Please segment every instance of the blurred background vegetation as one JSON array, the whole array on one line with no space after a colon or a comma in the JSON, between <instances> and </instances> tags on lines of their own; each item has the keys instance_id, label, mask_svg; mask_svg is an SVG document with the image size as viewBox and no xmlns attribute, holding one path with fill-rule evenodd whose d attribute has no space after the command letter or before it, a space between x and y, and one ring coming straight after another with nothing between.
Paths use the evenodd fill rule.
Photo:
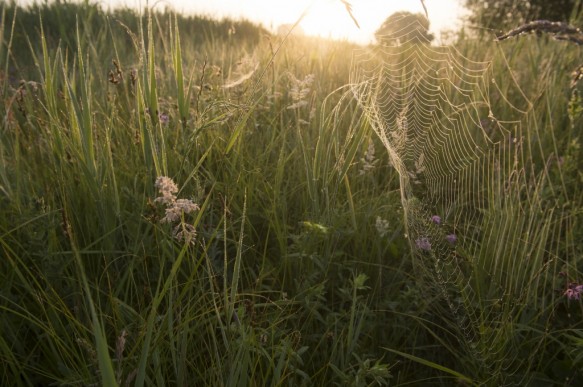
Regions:
<instances>
[{"instance_id":1,"label":"blurred background vegetation","mask_svg":"<svg viewBox=\"0 0 583 387\"><path fill-rule=\"evenodd\" d=\"M525 1L505 0L462 0L463 5L470 11L468 19L472 25L481 29L492 30L497 33L513 28L530 21L542 19L559 22L567 22L576 19L580 16L582 9L582 2L579 0L529 0Z\"/></svg>"}]
</instances>

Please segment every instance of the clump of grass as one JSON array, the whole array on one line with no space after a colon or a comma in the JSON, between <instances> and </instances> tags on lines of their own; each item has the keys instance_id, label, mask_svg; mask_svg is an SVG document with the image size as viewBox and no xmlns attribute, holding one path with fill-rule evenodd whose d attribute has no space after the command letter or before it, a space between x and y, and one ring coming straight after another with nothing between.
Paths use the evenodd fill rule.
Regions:
<instances>
[{"instance_id":1,"label":"clump of grass","mask_svg":"<svg viewBox=\"0 0 583 387\"><path fill-rule=\"evenodd\" d=\"M102 11L99 6L49 3L24 9L3 4L0 62L2 97L0 139L0 284L2 384L21 385L71 384L204 385L397 385L431 380L448 386L453 379L480 381L484 372L460 346L442 294L419 283L420 274L414 271L405 232L398 176L381 146L356 102L346 92L353 44L301 37L282 41L251 24L183 17L166 12ZM534 128L553 127L552 131L537 130L539 145L556 157L535 162L548 169L549 188L537 192L570 210L555 229L562 242L540 248L562 258L552 261L566 276L551 279L526 293L540 309L524 309L521 319L503 332L519 355L534 353L520 377L544 380L578 376L580 340L580 301L562 295L581 281L580 216L579 136L575 130L581 122L581 102L564 95L561 82L553 82L578 59L569 48L532 44L527 55L517 55L525 44L494 48L476 41L460 43L459 50L487 57L500 50L518 74L508 74L506 65L495 69L501 93L517 106L533 109L526 122ZM551 57L539 84L519 82L529 102L509 86L543 62ZM515 119L516 110L503 111L505 103L500 96L491 102L498 115ZM517 207L515 228L526 229L543 215L526 219ZM506 276L510 287L525 283ZM489 251L478 257L488 264ZM561 159L561 169L550 168ZM476 272L476 281L488 282Z\"/></svg>"},{"instance_id":2,"label":"clump of grass","mask_svg":"<svg viewBox=\"0 0 583 387\"><path fill-rule=\"evenodd\" d=\"M238 27L234 36L244 44L207 36L203 42L182 39L187 30L179 16L152 13L141 16L125 13L121 20L77 6L59 10L62 20L81 19L73 35L64 35L60 46L53 37L64 33L43 22L53 6L25 9L5 7L15 26L9 42L26 35L34 64L31 70L17 52L3 52L3 67L12 68L24 82L15 86L8 77L2 79L5 97L13 103L4 106L2 136L2 210L11 220L0 224L0 239L3 253L2 288L4 381L23 385L57 383L215 384L320 383L327 381L387 381L390 374L380 348L368 349L371 338L362 324L374 321L366 292L381 292L378 277L389 270L382 262L382 256L399 256L400 251L377 243L373 256L358 258L362 249L347 242L356 236L358 220L373 228L375 222L355 212L371 194L364 186L351 188L346 177L368 127L350 116L354 104L328 121L326 110L340 98L333 94L325 108L318 103L347 78L347 61L332 61L351 46L308 39L282 47L278 55L273 54L274 37L258 42ZM252 56L261 70L272 62L273 72L255 71L233 83L238 61ZM315 74L309 88L297 91L308 105L288 110L298 99L286 91L293 81L309 74ZM342 122L356 122L360 136L342 138L333 126ZM294 64L298 49L314 59L302 66ZM38 33L22 34L21 26L38 26ZM304 224L320 225L331 232L322 234ZM372 279L370 290L361 284L365 272ZM332 181L333 194L316 192ZM182 190L163 180L159 176L172 176ZM86 19L105 27L95 34ZM317 160L309 149L318 141ZM307 173L319 180L306 184Z\"/></svg>"}]
</instances>

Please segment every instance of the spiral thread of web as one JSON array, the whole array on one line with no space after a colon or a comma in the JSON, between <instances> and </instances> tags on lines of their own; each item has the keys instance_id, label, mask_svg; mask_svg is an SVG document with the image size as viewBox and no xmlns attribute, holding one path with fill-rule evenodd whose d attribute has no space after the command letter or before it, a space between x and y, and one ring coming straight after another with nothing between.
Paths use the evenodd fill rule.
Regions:
<instances>
[{"instance_id":1,"label":"spiral thread of web","mask_svg":"<svg viewBox=\"0 0 583 387\"><path fill-rule=\"evenodd\" d=\"M519 339L512 329L522 314L538 307L536 293L545 291L547 271L553 263L545 253L556 226L556 208L545 204L538 195L545 183L544 173L533 172L533 159L545 155L535 155L523 131L524 122L504 122L493 115L489 101L492 81L491 63L470 61L452 47L437 47L397 38L398 45L375 47L355 55L351 84L352 92L389 154L392 164L399 173L407 234L413 253L416 274L424 289L437 290L443 302L436 306L449 314L459 336L459 343L482 371L474 378L498 384L515 383L522 368L528 367L532 354L521 354L514 350Z\"/></svg>"}]
</instances>

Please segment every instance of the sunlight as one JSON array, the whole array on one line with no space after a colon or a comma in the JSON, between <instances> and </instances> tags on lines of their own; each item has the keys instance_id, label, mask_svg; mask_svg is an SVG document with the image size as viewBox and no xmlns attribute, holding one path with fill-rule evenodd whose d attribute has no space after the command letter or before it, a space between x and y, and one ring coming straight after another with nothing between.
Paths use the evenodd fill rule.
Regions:
<instances>
[{"instance_id":1,"label":"sunlight","mask_svg":"<svg viewBox=\"0 0 583 387\"><path fill-rule=\"evenodd\" d=\"M355 25L341 0L212 0L161 0L148 2L158 9L172 8L178 12L208 15L214 17L244 18L259 23L274 32L283 24L293 24L306 12L300 25L305 34L337 39L342 39L364 44L374 41L374 33L386 18L396 11L406 11L414 13L424 13L420 0L355 0L349 1L352 6L353 14L361 28ZM460 27L460 19L463 14L463 8L459 5L460 0L425 0L430 22L430 30L439 39L441 31L455 30ZM146 4L146 0L100 0L104 6L116 6L123 5L134 8L141 8Z\"/></svg>"},{"instance_id":2,"label":"sunlight","mask_svg":"<svg viewBox=\"0 0 583 387\"><path fill-rule=\"evenodd\" d=\"M425 13L420 1L394 1L390 2L375 0L352 1L352 12L361 28L357 27L340 0L321 0L315 2L301 23L306 34L339 39L344 39L361 43L368 43L374 39L374 33L386 18L396 11L406 11L414 13ZM430 29L438 38L441 31L459 28L459 19L463 11L455 0L427 0L426 3L431 25Z\"/></svg>"},{"instance_id":3,"label":"sunlight","mask_svg":"<svg viewBox=\"0 0 583 387\"><path fill-rule=\"evenodd\" d=\"M320 1L315 3L310 9L300 24L306 34L319 36L352 40L358 40L360 32L358 28L341 2L337 1ZM359 24L362 22L357 19Z\"/></svg>"}]
</instances>

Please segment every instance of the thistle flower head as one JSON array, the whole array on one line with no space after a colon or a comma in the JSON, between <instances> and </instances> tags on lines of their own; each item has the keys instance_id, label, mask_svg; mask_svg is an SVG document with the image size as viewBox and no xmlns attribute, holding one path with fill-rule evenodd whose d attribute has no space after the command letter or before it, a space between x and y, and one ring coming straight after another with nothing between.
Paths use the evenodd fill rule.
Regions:
<instances>
[{"instance_id":1,"label":"thistle flower head","mask_svg":"<svg viewBox=\"0 0 583 387\"><path fill-rule=\"evenodd\" d=\"M417 248L426 251L430 251L431 249L431 244L428 238L427 237L424 237L417 239L415 242Z\"/></svg>"},{"instance_id":2,"label":"thistle flower head","mask_svg":"<svg viewBox=\"0 0 583 387\"><path fill-rule=\"evenodd\" d=\"M431 221L436 224L439 225L441 224L441 217L437 215L433 215L431 218Z\"/></svg>"},{"instance_id":3,"label":"thistle flower head","mask_svg":"<svg viewBox=\"0 0 583 387\"><path fill-rule=\"evenodd\" d=\"M445 240L451 244L455 244L457 241L457 236L454 234L448 234L450 235L446 235Z\"/></svg>"}]
</instances>

